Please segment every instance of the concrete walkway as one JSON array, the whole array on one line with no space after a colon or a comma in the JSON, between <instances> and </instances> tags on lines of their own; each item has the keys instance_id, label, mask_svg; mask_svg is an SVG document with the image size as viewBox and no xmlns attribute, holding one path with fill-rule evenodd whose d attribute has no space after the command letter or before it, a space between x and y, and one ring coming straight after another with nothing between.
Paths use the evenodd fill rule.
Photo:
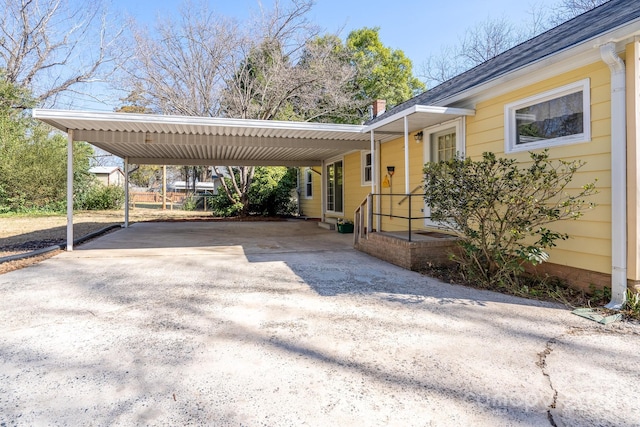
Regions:
<instances>
[{"instance_id":1,"label":"concrete walkway","mask_svg":"<svg viewBox=\"0 0 640 427\"><path fill-rule=\"evenodd\" d=\"M351 236L319 229L314 222L290 221L245 223L225 222L141 223L113 233L31 267L0 275L0 426L27 425L83 425L384 426L640 426L640 328L630 324L600 325L572 315L563 307L445 284L385 263L351 249Z\"/></svg>"}]
</instances>

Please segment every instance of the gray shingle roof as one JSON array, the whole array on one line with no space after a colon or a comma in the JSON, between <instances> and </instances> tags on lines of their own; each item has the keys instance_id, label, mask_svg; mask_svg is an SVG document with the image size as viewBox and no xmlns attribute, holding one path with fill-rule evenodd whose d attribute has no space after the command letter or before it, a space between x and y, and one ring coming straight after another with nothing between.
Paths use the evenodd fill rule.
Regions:
<instances>
[{"instance_id":1,"label":"gray shingle roof","mask_svg":"<svg viewBox=\"0 0 640 427\"><path fill-rule=\"evenodd\" d=\"M612 0L593 9L512 48L481 64L397 106L365 124L373 124L389 116L404 110L414 105L433 105L439 101L484 83L564 50L593 38L630 22L640 19L640 1L634 0Z\"/></svg>"}]
</instances>

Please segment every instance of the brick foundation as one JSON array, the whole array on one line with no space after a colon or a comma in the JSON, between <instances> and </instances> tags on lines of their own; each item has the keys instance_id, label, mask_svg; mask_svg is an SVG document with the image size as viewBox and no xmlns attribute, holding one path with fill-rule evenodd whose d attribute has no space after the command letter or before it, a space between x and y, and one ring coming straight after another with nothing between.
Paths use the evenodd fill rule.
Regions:
<instances>
[{"instance_id":1,"label":"brick foundation","mask_svg":"<svg viewBox=\"0 0 640 427\"><path fill-rule=\"evenodd\" d=\"M406 269L417 271L430 264L435 265L446 265L450 263L449 254L457 250L456 238L431 238L423 237L418 241L413 242L383 233L371 233L368 239L362 239L355 245L356 249L378 258ZM528 267L527 271L536 275L555 277L566 281L572 288L589 292L594 285L598 289L611 288L611 275L552 263L544 263L537 266ZM640 291L640 281L628 280L629 289Z\"/></svg>"},{"instance_id":2,"label":"brick foundation","mask_svg":"<svg viewBox=\"0 0 640 427\"><path fill-rule=\"evenodd\" d=\"M383 233L371 233L368 239L361 239L355 246L358 250L409 270L417 271L429 264L436 265L444 265L450 263L449 254L457 248L455 237L447 238L422 238L418 241L414 241L410 242L393 236L386 235Z\"/></svg>"}]
</instances>

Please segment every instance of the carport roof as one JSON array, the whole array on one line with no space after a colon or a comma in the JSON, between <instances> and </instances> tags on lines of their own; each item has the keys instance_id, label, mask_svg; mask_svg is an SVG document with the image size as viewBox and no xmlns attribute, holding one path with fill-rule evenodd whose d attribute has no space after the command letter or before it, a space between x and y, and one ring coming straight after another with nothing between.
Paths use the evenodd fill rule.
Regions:
<instances>
[{"instance_id":1,"label":"carport roof","mask_svg":"<svg viewBox=\"0 0 640 427\"><path fill-rule=\"evenodd\" d=\"M370 148L370 131L374 132L375 139L382 142L404 135L404 116L408 117L408 132L464 115L473 114L473 110L452 109L440 107L414 106L406 111L395 115L373 126L235 119L181 116L38 109L33 110L33 117L65 132L72 131L73 141L85 141L115 155L137 164L207 165L318 166L325 160L357 150L366 150Z\"/></svg>"}]
</instances>

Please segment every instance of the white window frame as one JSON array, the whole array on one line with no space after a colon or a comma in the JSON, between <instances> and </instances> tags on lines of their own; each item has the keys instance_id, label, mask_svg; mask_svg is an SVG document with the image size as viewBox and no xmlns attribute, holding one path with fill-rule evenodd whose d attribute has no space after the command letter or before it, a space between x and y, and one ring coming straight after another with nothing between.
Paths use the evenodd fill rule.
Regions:
<instances>
[{"instance_id":1,"label":"white window frame","mask_svg":"<svg viewBox=\"0 0 640 427\"><path fill-rule=\"evenodd\" d=\"M313 177L314 171L310 168L305 168L304 171L304 198L307 199L313 199ZM309 189L309 184L311 187L311 193L310 195L308 191Z\"/></svg>"},{"instance_id":2,"label":"white window frame","mask_svg":"<svg viewBox=\"0 0 640 427\"><path fill-rule=\"evenodd\" d=\"M337 157L325 161L324 166L323 175L322 179L325 181L324 188L324 198L323 202L325 211L330 214L344 216L345 196L345 166L344 157ZM342 164L342 179L343 183L342 188L342 209L344 210L338 211L335 210L335 199L334 202L334 210L329 210L327 206L328 202L328 181L327 183L328 176L325 175L328 166L339 162L343 163Z\"/></svg>"},{"instance_id":3,"label":"white window frame","mask_svg":"<svg viewBox=\"0 0 640 427\"><path fill-rule=\"evenodd\" d=\"M423 130L423 138L424 150L423 155L424 163L431 162L431 139L433 135L455 127L456 139L457 155L463 157L465 156L465 145L464 118L460 118L441 124L424 129Z\"/></svg>"},{"instance_id":4,"label":"white window frame","mask_svg":"<svg viewBox=\"0 0 640 427\"><path fill-rule=\"evenodd\" d=\"M456 146L457 156L464 158L465 156L466 142L466 131L465 127L466 123L465 118L463 117L424 129L423 130L423 157L424 163L430 162L432 161L431 156L432 152L431 141L433 135L454 128L456 135ZM429 218L424 218L424 226L432 228L443 228L443 224L433 221ZM430 216L431 208L425 202L423 212L426 217Z\"/></svg>"},{"instance_id":5,"label":"white window frame","mask_svg":"<svg viewBox=\"0 0 640 427\"><path fill-rule=\"evenodd\" d=\"M590 80L588 78L563 86L526 98L505 105L504 110L504 120L505 154L513 153L587 142L591 142L590 91ZM582 92L583 98L583 132L579 134L565 136L556 138L516 145L516 134L517 130L516 121L516 111L526 107L558 98L578 92Z\"/></svg>"},{"instance_id":6,"label":"white window frame","mask_svg":"<svg viewBox=\"0 0 640 427\"><path fill-rule=\"evenodd\" d=\"M367 155L369 155L371 160L373 159L372 152L369 150L361 152L361 186L371 186L371 179L366 180L366 172L367 166L369 169L369 176L372 177L373 175L373 163L367 165Z\"/></svg>"}]
</instances>

